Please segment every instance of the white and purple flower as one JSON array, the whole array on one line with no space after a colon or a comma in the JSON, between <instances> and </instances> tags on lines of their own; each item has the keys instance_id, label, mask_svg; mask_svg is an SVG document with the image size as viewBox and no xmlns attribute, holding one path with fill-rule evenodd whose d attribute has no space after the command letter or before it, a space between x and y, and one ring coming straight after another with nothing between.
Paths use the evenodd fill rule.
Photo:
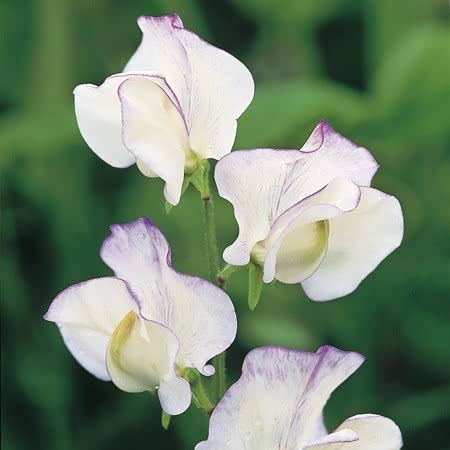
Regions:
<instances>
[{"instance_id":1,"label":"white and purple flower","mask_svg":"<svg viewBox=\"0 0 450 450\"><path fill-rule=\"evenodd\" d=\"M181 414L191 403L191 392L189 384L180 376L185 368L194 368L206 376L214 374L214 368L206 362L226 350L236 337L237 322L233 304L226 293L214 285L202 279L179 273L172 268L170 247L159 229L148 219L140 219L131 223L111 226L112 234L104 241L100 254L105 263L114 270L116 276L93 279L70 287L58 295L52 303L45 317L49 321L56 322L66 345L77 361L88 371L99 379L112 382L119 388L128 392L139 392L157 388L163 410L171 415Z\"/></svg>"},{"instance_id":2,"label":"white and purple flower","mask_svg":"<svg viewBox=\"0 0 450 450\"><path fill-rule=\"evenodd\" d=\"M307 295L313 300L324 301L344 296L354 291L363 279L387 256L399 246L403 236L403 218L400 204L396 198L369 187L372 179L379 166L368 150L358 146L333 130L327 122L321 121L301 150L256 149L233 152L220 160L216 165L215 178L220 195L232 203L239 228L239 234L235 242L225 250L223 257L228 264L241 267L251 261L263 267L263 280L267 283L275 279L285 283L301 283Z\"/></svg>"},{"instance_id":3,"label":"white and purple flower","mask_svg":"<svg viewBox=\"0 0 450 450\"><path fill-rule=\"evenodd\" d=\"M230 388L215 409L211 417L208 440L198 444L195 450L399 450L402 446L402 438L400 430L392 420L378 415L370 414L359 415L349 418L332 433L327 432L323 418L323 409L331 393L353 373L357 370L364 360L363 356L357 353L342 351L326 345L314 353L303 352L279 347L265 347L253 350L246 357L243 365L241 378Z\"/></svg>"},{"instance_id":4,"label":"white and purple flower","mask_svg":"<svg viewBox=\"0 0 450 450\"><path fill-rule=\"evenodd\" d=\"M207 43L194 33L184 28L181 19L175 14L159 17L142 16L137 20L143 36L140 46L125 67L123 72L107 78L101 86L86 84L80 85L74 90L77 121L82 135L86 142L99 157L114 167L124 168L136 163L143 174L150 177L161 177L165 182L164 196L173 206L179 202L185 173L191 175L204 159L219 159L230 152L236 135L237 120L251 102L254 92L253 78L247 68L230 54Z\"/></svg>"}]
</instances>

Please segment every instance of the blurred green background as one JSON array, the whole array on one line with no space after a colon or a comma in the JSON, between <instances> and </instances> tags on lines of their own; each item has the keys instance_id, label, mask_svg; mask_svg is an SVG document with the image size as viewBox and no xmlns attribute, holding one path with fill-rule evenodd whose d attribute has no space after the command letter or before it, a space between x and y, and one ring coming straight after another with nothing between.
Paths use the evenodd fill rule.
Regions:
<instances>
[{"instance_id":1,"label":"blurred green background","mask_svg":"<svg viewBox=\"0 0 450 450\"><path fill-rule=\"evenodd\" d=\"M192 187L168 217L165 212L160 181L143 178L135 167L125 170L113 169L97 158L85 145L76 126L71 92L75 85L88 82L100 84L106 76L120 71L141 40L135 17L178 12L188 27L243 60L252 71L256 82L256 98L240 121L235 148L270 147L299 148L321 117L327 119L338 131L370 149L382 166L373 185L400 198L405 213L405 242L350 297L323 304L308 301L298 286L272 285L265 287L260 305L252 314L246 307L246 274L237 274L227 286L239 313L239 333L229 357L229 380L237 380L244 354L256 345L277 344L313 351L325 343L366 354L364 366L334 394L325 411L330 429L356 413L375 412L392 417L403 430L406 450L449 449L450 383L450 254L449 55L448 5L445 0L225 0L153 0L77 0L2 0L0 7L0 49L3 77L0 86L0 156L2 207L1 310L2 390L2 446L3 450L42 449L50 450L107 449L189 449L206 437L207 421L195 407L173 420L168 432L161 430L159 404L147 394L127 394L94 378L78 366L63 344L56 327L41 318L56 293L78 281L110 273L97 255L110 223L120 223L150 215L171 241L175 268L190 274L206 276L200 199ZM237 230L229 204L217 202L217 230L221 249L234 240Z\"/></svg>"}]
</instances>

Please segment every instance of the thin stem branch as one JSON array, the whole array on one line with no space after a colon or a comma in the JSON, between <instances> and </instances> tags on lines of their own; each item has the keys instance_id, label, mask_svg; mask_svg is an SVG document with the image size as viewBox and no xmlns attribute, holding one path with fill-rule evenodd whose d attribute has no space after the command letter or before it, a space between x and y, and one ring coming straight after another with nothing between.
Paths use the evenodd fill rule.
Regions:
<instances>
[{"instance_id":1,"label":"thin stem branch","mask_svg":"<svg viewBox=\"0 0 450 450\"><path fill-rule=\"evenodd\" d=\"M233 273L247 266L236 266L226 265L218 274L217 279L218 277L218 285L223 289L226 283Z\"/></svg>"}]
</instances>

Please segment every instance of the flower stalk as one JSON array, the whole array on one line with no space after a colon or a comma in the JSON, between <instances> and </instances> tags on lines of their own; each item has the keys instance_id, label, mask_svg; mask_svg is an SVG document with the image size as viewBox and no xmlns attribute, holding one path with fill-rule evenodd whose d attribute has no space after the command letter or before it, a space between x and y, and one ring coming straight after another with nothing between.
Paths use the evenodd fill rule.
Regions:
<instances>
[{"instance_id":1,"label":"flower stalk","mask_svg":"<svg viewBox=\"0 0 450 450\"><path fill-rule=\"evenodd\" d=\"M208 263L208 277L211 282L221 287L218 277L220 269L215 225L214 206L214 202L210 182L211 174L209 162L205 166L203 181L203 187L201 193L205 232L205 244ZM213 359L213 364L216 369L216 373L212 380L212 398L217 402L222 398L227 389L226 382L226 356L224 352Z\"/></svg>"}]
</instances>

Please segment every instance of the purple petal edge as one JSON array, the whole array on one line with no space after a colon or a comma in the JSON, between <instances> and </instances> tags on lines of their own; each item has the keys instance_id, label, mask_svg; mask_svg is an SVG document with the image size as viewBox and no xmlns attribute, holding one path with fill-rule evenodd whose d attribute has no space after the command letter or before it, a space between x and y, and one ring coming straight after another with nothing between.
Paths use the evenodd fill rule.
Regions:
<instances>
[{"instance_id":1,"label":"purple petal edge","mask_svg":"<svg viewBox=\"0 0 450 450\"><path fill-rule=\"evenodd\" d=\"M174 28L179 29L184 29L184 26L180 17L175 13L170 14L159 16L152 16L142 15L138 17L137 22L142 31L144 31L141 26L142 22L149 21L167 23L168 20L170 25Z\"/></svg>"},{"instance_id":2,"label":"purple petal edge","mask_svg":"<svg viewBox=\"0 0 450 450\"><path fill-rule=\"evenodd\" d=\"M98 280L105 280L103 279L117 280L123 282L133 299L139 307L137 299L129 288L128 283L124 280L118 277L110 276L104 277L96 277L91 279L76 283L64 289L57 294L54 298L49 307L47 311L43 316L43 319L47 321L57 323L55 322L59 322L50 318L50 317L55 309L55 303L61 296L66 294L67 292L71 290L80 288L86 284Z\"/></svg>"}]
</instances>

